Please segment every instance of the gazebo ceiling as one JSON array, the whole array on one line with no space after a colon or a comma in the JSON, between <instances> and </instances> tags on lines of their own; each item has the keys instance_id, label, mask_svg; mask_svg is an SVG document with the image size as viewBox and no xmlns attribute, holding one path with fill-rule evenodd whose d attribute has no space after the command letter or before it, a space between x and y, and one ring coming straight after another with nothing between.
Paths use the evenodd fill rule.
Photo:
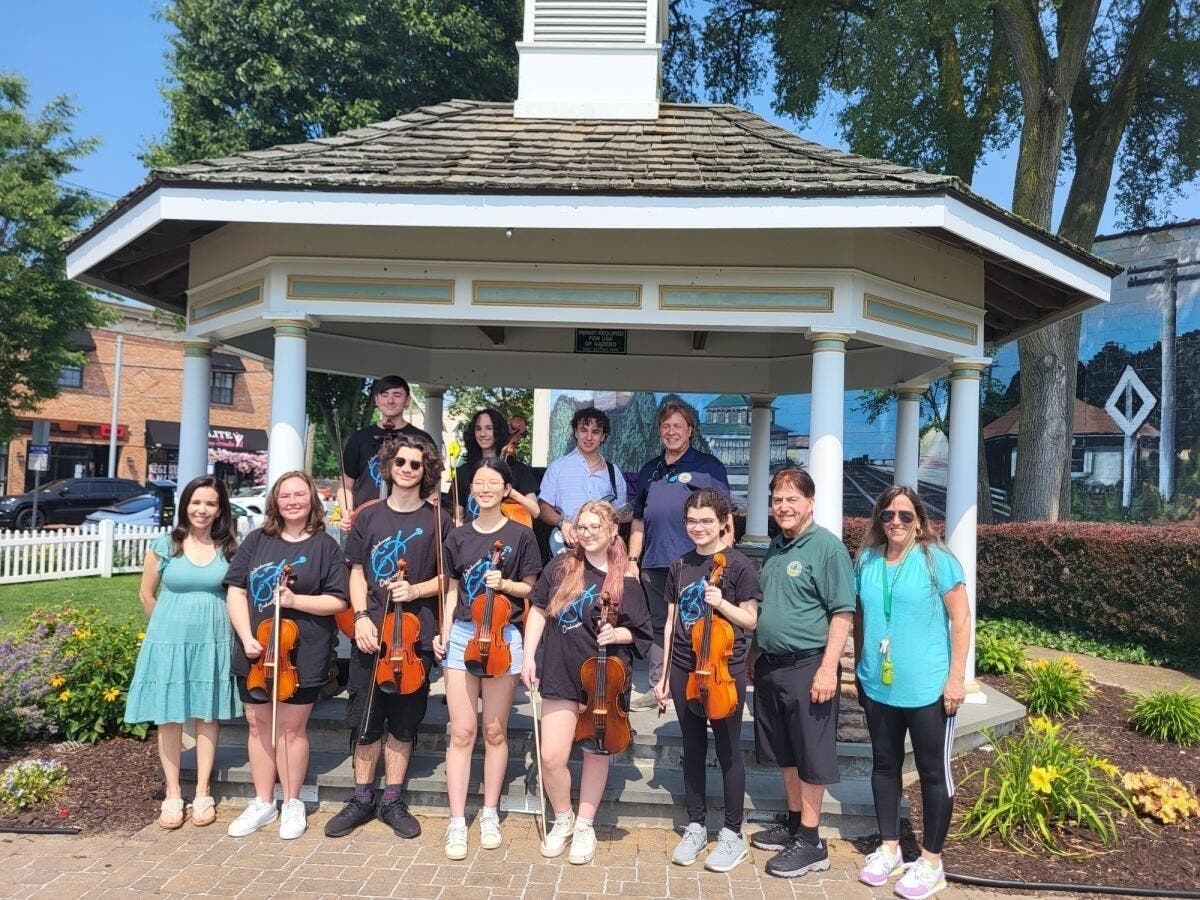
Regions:
<instances>
[{"instance_id":1,"label":"gazebo ceiling","mask_svg":"<svg viewBox=\"0 0 1200 900\"><path fill-rule=\"evenodd\" d=\"M1003 239L982 241L979 227L913 225L913 231L983 258L986 341L1000 342L1103 300L1057 273L1057 263L1041 271L1026 258L1015 259L1004 251L1014 235L1059 262L1110 277L1121 269L1032 226L974 194L957 179L822 147L733 106L662 104L657 121L516 119L511 104L455 100L332 137L159 170L70 244L69 273L80 280L181 314L186 311L191 244L232 221L269 222L261 208L239 220L236 203L252 191L258 198L280 192L312 199L386 195L419 198L477 198L481 209L498 197L642 199L651 229L657 212L684 198L779 201L794 199L889 202L890 206L928 209L930 200L954 204ZM210 214L201 202L174 216L154 203L174 189L190 190L189 199L225 200ZM865 207L856 228L879 228Z\"/></svg>"}]
</instances>

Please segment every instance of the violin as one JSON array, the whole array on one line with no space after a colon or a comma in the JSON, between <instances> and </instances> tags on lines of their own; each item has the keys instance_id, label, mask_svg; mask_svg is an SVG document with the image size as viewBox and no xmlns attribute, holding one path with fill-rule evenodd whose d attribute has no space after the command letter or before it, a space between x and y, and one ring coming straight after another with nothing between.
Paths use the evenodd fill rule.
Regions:
<instances>
[{"instance_id":1,"label":"violin","mask_svg":"<svg viewBox=\"0 0 1200 900\"><path fill-rule=\"evenodd\" d=\"M503 628L511 619L512 605L508 598L487 587L484 592L476 596L471 603L471 614L475 629L475 635L468 640L464 653L464 661L466 670L477 677L495 677L507 674L511 668L512 658L511 649L503 637ZM492 570L500 568L504 544L498 540L494 542L490 564Z\"/></svg>"},{"instance_id":2,"label":"violin","mask_svg":"<svg viewBox=\"0 0 1200 900\"><path fill-rule=\"evenodd\" d=\"M731 624L722 617L713 617L714 607L706 602L702 618L693 623L691 630L691 640L695 661L695 668L688 676L685 691L686 706L696 715L714 721L724 719L733 714L737 706L737 684L729 669L735 637ZM728 562L722 552L713 555L712 567L709 576L709 583L719 588Z\"/></svg>"},{"instance_id":3,"label":"violin","mask_svg":"<svg viewBox=\"0 0 1200 900\"><path fill-rule=\"evenodd\" d=\"M515 461L517 446L527 433L528 429L526 422L522 417L514 417L510 422L511 432L510 439L498 453L498 458L510 464ZM501 511L505 517L529 528L533 528L533 518L527 509L515 500L506 498L501 501Z\"/></svg>"},{"instance_id":4,"label":"violin","mask_svg":"<svg viewBox=\"0 0 1200 900\"><path fill-rule=\"evenodd\" d=\"M246 680L247 691L254 699L262 701L269 699L276 701L290 699L299 687L299 677L292 658L292 654L299 641L299 630L296 622L288 618L282 618L278 592L292 580L292 567L286 563L281 568L274 590L274 613L272 619L265 619L258 625L255 636L263 649L258 659L251 665Z\"/></svg>"},{"instance_id":5,"label":"violin","mask_svg":"<svg viewBox=\"0 0 1200 900\"><path fill-rule=\"evenodd\" d=\"M385 615L379 632L380 646L377 658L375 682L384 693L410 694L419 690L424 683L426 675L424 664L417 654L416 646L420 636L420 623L417 616L408 612L402 612L393 605ZM405 580L407 576L407 561L402 559L397 561L394 580Z\"/></svg>"},{"instance_id":6,"label":"violin","mask_svg":"<svg viewBox=\"0 0 1200 900\"><path fill-rule=\"evenodd\" d=\"M632 735L628 711L624 704L630 685L631 671L620 658L608 655L607 646L599 646L598 655L583 661L580 670L581 683L587 698L586 710L581 714L577 722L575 738L589 752L601 754L619 754L629 746ZM608 592L602 592L597 615L597 628L607 623L615 627L615 611L612 607Z\"/></svg>"}]
</instances>

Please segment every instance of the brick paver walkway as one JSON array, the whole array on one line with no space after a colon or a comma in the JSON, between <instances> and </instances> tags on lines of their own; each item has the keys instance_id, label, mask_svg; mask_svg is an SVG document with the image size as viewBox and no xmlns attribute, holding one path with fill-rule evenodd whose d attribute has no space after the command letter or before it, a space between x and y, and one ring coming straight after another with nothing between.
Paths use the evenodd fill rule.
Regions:
<instances>
[{"instance_id":1,"label":"brick paver walkway","mask_svg":"<svg viewBox=\"0 0 1200 900\"><path fill-rule=\"evenodd\" d=\"M765 875L762 866L770 854L752 850L751 861L724 875L705 872L699 863L687 869L671 865L668 858L678 838L674 832L657 828L600 828L597 858L591 866L569 866L565 857L547 861L538 854L535 825L530 817L511 815L504 820L504 845L495 851L479 850L474 829L468 859L457 863L444 859L441 847L445 819L424 819L425 833L414 841L397 840L388 827L374 821L349 838L330 840L322 834L328 811L309 816L309 832L297 841L281 842L273 825L246 839L230 839L223 831L234 813L223 808L215 826L166 832L153 825L132 836L63 837L6 835L0 842L0 898L178 898L190 896L320 898L360 897L433 898L440 900L490 900L494 898L585 900L589 898L636 897L748 900L763 898L879 898L892 896L889 890L874 891L854 880L861 859L847 842L832 840L833 867L827 872L786 881ZM943 900L998 896L951 886L938 897Z\"/></svg>"}]
</instances>

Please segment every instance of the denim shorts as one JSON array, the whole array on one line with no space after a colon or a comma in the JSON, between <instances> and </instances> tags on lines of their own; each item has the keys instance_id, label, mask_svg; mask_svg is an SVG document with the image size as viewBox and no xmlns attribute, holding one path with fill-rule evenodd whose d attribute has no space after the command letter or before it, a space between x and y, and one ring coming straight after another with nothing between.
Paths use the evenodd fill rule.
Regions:
<instances>
[{"instance_id":1,"label":"denim shorts","mask_svg":"<svg viewBox=\"0 0 1200 900\"><path fill-rule=\"evenodd\" d=\"M452 623L447 650L442 665L443 669L466 670L464 654L467 643L475 634L474 623L456 620ZM521 673L523 651L522 634L515 625L509 624L504 627L502 634L510 648L512 659L508 674L517 676Z\"/></svg>"}]
</instances>

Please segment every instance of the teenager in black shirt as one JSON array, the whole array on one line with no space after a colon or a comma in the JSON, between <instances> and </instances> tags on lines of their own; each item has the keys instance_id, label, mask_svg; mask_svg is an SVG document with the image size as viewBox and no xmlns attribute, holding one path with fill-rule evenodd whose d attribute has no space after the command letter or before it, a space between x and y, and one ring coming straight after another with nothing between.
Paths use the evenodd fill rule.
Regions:
<instances>
[{"instance_id":1,"label":"teenager in black shirt","mask_svg":"<svg viewBox=\"0 0 1200 900\"><path fill-rule=\"evenodd\" d=\"M468 521L476 516L478 511L471 501L470 485L481 460L498 457L510 440L511 432L504 415L495 409L486 408L476 412L463 428L463 436L466 452L465 460L455 471L456 488L460 507L458 511L459 521ZM504 460L512 471L512 488L507 499L519 505L532 522L540 516L540 509L536 496L537 479L531 468L513 456Z\"/></svg>"}]
</instances>

